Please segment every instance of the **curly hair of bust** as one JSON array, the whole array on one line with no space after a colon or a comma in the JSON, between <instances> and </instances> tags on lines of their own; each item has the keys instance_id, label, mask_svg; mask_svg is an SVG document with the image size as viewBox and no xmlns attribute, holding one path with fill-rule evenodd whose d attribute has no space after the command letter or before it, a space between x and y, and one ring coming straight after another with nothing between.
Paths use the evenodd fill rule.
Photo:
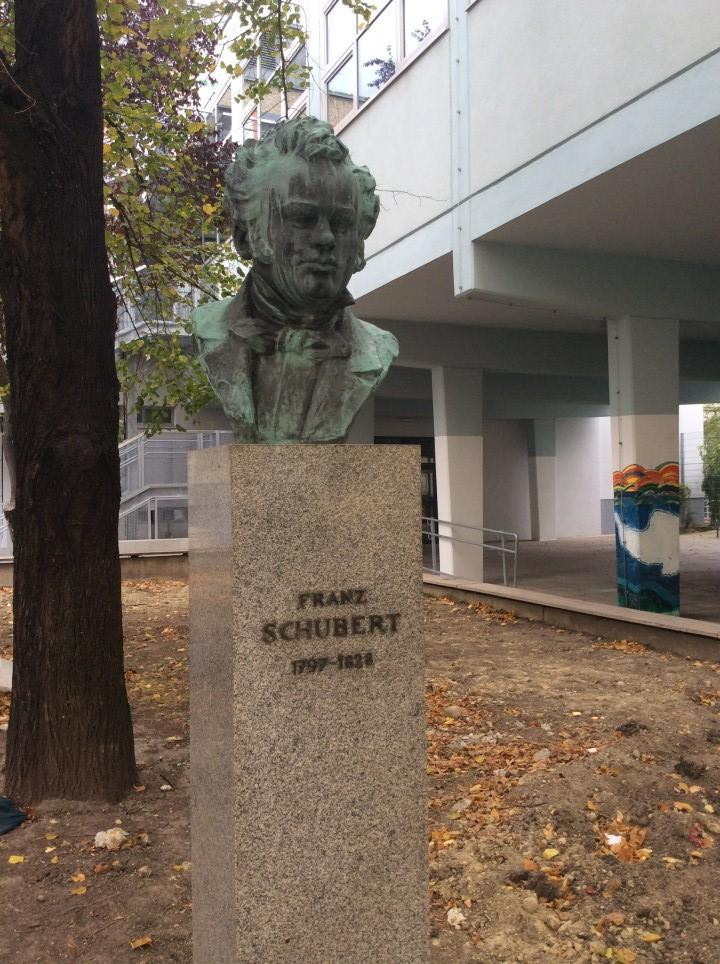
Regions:
<instances>
[{"instance_id":1,"label":"curly hair of bust","mask_svg":"<svg viewBox=\"0 0 720 964\"><path fill-rule=\"evenodd\" d=\"M354 166L347 147L338 140L329 124L312 117L301 117L280 122L259 140L249 140L237 149L234 159L226 169L225 178L224 208L232 222L234 243L240 257L248 259L252 257L270 258L272 254L268 232L270 220L269 197L265 180L272 172L274 162L284 155L293 155L310 162L316 159L325 159L347 168L355 180L357 189L359 249L356 271L364 266L364 241L373 230L379 213L379 198L375 192L376 182L366 167Z\"/></svg>"}]
</instances>

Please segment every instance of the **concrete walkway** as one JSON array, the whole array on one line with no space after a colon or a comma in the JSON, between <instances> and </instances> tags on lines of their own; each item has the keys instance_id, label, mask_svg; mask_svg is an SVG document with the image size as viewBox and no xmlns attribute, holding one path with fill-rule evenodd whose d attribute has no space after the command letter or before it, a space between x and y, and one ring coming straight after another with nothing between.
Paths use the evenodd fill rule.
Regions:
<instances>
[{"instance_id":1,"label":"concrete walkway","mask_svg":"<svg viewBox=\"0 0 720 964\"><path fill-rule=\"evenodd\" d=\"M522 542L519 549L518 566L518 588L526 588L597 603L614 604L616 599L615 580L615 551L614 536L597 537L547 542ZM712 532L685 534L681 536L681 615L690 618L720 621L720 542ZM485 550L484 582L502 582L497 553Z\"/></svg>"}]
</instances>

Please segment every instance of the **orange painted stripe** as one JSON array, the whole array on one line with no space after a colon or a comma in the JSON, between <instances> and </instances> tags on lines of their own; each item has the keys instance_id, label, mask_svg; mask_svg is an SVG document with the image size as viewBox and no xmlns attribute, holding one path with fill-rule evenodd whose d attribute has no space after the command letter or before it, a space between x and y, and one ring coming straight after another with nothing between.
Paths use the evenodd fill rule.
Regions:
<instances>
[{"instance_id":1,"label":"orange painted stripe","mask_svg":"<svg viewBox=\"0 0 720 964\"><path fill-rule=\"evenodd\" d=\"M654 469L648 469L636 463L630 465L621 470L613 473L613 484L614 488L630 492L637 491L648 486L679 486L680 481L679 472L679 464L675 462L667 462L659 465Z\"/></svg>"}]
</instances>

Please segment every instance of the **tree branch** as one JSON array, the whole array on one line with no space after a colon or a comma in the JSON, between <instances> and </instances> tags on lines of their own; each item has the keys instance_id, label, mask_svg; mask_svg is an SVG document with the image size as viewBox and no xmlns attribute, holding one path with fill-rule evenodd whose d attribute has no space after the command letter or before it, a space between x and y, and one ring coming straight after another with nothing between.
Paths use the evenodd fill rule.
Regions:
<instances>
[{"instance_id":1,"label":"tree branch","mask_svg":"<svg viewBox=\"0 0 720 964\"><path fill-rule=\"evenodd\" d=\"M14 75L12 65L4 53L0 50L0 111L4 110L14 115L33 108L37 102L18 82ZM23 99L19 101L18 93Z\"/></svg>"}]
</instances>

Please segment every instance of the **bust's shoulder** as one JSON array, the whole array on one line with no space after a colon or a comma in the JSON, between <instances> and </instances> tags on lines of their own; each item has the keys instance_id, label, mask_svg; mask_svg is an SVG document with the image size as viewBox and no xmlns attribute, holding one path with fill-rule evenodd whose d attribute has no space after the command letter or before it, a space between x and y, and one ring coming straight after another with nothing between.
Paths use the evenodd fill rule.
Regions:
<instances>
[{"instance_id":1,"label":"bust's shoulder","mask_svg":"<svg viewBox=\"0 0 720 964\"><path fill-rule=\"evenodd\" d=\"M363 356L369 361L373 357L378 360L382 369L387 369L399 353L399 347L397 339L392 333L388 332L369 322L357 318L350 310L346 309L345 318L351 332L354 345L353 354ZM370 363L371 368L376 367Z\"/></svg>"},{"instance_id":2,"label":"bust's shoulder","mask_svg":"<svg viewBox=\"0 0 720 964\"><path fill-rule=\"evenodd\" d=\"M227 335L231 312L229 311L230 305L234 300L234 296L220 300L209 302L196 307L191 314L191 321L194 333L200 341L222 341Z\"/></svg>"}]
</instances>

